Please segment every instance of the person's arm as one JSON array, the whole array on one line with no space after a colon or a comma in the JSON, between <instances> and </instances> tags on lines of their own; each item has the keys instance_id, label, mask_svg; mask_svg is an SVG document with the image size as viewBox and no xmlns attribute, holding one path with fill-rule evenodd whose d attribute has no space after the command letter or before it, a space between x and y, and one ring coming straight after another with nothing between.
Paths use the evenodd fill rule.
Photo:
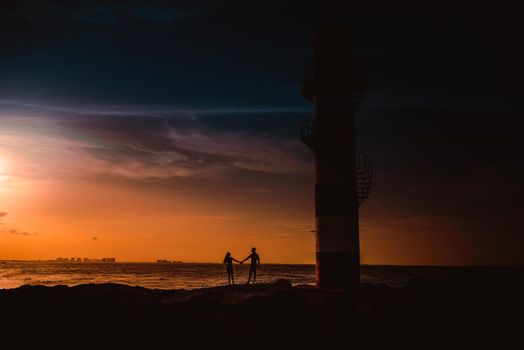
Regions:
<instances>
[{"instance_id":1,"label":"person's arm","mask_svg":"<svg viewBox=\"0 0 524 350\"><path fill-rule=\"evenodd\" d=\"M249 256L242 260L241 263L245 262L247 260L252 256L250 254Z\"/></svg>"},{"instance_id":2,"label":"person's arm","mask_svg":"<svg viewBox=\"0 0 524 350\"><path fill-rule=\"evenodd\" d=\"M256 268L260 269L260 257L259 256L257 257L258 267Z\"/></svg>"},{"instance_id":3,"label":"person's arm","mask_svg":"<svg viewBox=\"0 0 524 350\"><path fill-rule=\"evenodd\" d=\"M242 262L234 258L231 259L234 261L239 263L243 263Z\"/></svg>"}]
</instances>

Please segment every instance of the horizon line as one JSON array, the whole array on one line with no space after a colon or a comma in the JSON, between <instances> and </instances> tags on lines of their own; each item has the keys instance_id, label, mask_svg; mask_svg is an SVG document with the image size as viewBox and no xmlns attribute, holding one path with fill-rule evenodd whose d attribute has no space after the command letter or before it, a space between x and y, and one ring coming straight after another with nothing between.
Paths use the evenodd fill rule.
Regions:
<instances>
[{"instance_id":1,"label":"horizon line","mask_svg":"<svg viewBox=\"0 0 524 350\"><path fill-rule=\"evenodd\" d=\"M222 265L222 262L204 262L171 260L170 262L146 261L118 261L113 262L103 261L59 261L55 259L0 259L0 262L46 262L69 263L95 263L118 264L132 263L139 264L171 264L175 265L184 264L211 264ZM471 264L379 264L361 263L360 266L373 266L396 267L524 267L524 265L495 264L491 265ZM283 263L269 262L261 265L298 265L315 266L315 263Z\"/></svg>"}]
</instances>

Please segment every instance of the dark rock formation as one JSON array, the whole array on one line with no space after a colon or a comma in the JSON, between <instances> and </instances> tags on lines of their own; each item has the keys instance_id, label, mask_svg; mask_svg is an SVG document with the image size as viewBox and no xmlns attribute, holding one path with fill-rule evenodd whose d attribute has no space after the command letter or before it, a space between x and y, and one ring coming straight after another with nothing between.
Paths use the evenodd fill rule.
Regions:
<instances>
[{"instance_id":1,"label":"dark rock formation","mask_svg":"<svg viewBox=\"0 0 524 350\"><path fill-rule=\"evenodd\" d=\"M4 334L24 333L27 341L52 338L57 342L70 341L99 348L102 341L105 347L143 346L143 348L176 347L180 343L205 344L237 344L244 347L246 341L258 344L285 344L313 346L317 342L325 348L332 348L327 344L342 344L347 343L372 345L383 342L405 346L422 341L435 345L446 346L452 342L457 346L492 342L500 348L514 337L520 327L513 322L513 317L520 318L524 310L521 296L524 290L520 284L492 285L438 283L420 280L408 283L403 289L365 284L353 291L321 290L306 286L292 287L288 281L280 280L274 284L229 286L190 290L156 290L113 284L45 287L39 286L24 286L16 289L0 291L0 307Z\"/></svg>"}]
</instances>

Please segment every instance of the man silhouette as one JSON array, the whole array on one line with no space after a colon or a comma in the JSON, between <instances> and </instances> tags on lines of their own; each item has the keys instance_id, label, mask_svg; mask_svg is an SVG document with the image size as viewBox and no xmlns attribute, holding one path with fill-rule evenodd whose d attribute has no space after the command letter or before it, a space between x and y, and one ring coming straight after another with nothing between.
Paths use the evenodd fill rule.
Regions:
<instances>
[{"instance_id":1,"label":"man silhouette","mask_svg":"<svg viewBox=\"0 0 524 350\"><path fill-rule=\"evenodd\" d=\"M260 267L260 258L258 254L256 253L256 249L254 246L251 250L251 254L243 260L240 262L242 263L247 260L251 259L249 278L247 284L249 284L251 280L252 274L253 276L253 284L255 284L256 278L257 269L261 268Z\"/></svg>"}]
</instances>

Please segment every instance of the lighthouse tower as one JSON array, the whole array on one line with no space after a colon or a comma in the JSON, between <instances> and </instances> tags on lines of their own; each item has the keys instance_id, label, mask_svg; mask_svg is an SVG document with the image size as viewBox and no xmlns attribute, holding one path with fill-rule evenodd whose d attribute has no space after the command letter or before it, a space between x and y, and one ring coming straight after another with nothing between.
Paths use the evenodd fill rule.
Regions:
<instances>
[{"instance_id":1,"label":"lighthouse tower","mask_svg":"<svg viewBox=\"0 0 524 350\"><path fill-rule=\"evenodd\" d=\"M315 155L315 197L317 286L321 288L348 289L360 283L359 220L359 206L369 194L371 188L372 168L368 158L356 149L355 110L364 97L364 79L357 73L352 64L351 36L347 27L341 23L334 23L324 27L314 35L314 60L312 76L306 79L302 93L305 99L314 104L315 119L303 122L301 126L301 139Z\"/></svg>"}]
</instances>

